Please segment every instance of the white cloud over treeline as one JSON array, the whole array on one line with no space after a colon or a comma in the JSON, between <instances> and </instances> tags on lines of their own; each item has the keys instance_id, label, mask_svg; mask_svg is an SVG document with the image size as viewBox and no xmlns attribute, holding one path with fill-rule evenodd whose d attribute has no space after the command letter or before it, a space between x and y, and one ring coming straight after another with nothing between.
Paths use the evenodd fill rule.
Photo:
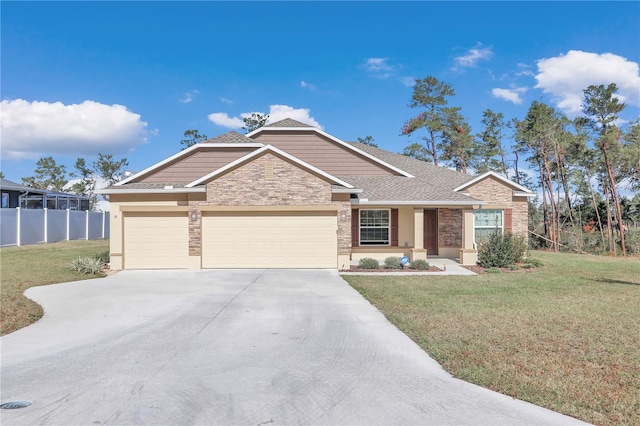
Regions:
<instances>
[{"instance_id":1,"label":"white cloud over treeline","mask_svg":"<svg viewBox=\"0 0 640 426\"><path fill-rule=\"evenodd\" d=\"M612 53L604 53L600 54L575 50L571 50L565 54L554 57L541 59L537 61L538 72L535 76L537 83L535 87L550 95L558 108L571 115L579 115L584 96L583 91L590 85L595 85L615 83L619 89L617 94L621 101L636 106L640 106L640 69L638 63L630 61L623 57Z\"/></svg>"},{"instance_id":2,"label":"white cloud over treeline","mask_svg":"<svg viewBox=\"0 0 640 426\"><path fill-rule=\"evenodd\" d=\"M108 105L88 100L78 104L65 105L61 102L28 101L21 99L3 100L0 104L1 153L6 158L36 158L44 154L51 155L95 155L100 152L115 154L123 153L147 141L147 123L141 120L141 115L132 112L123 105Z\"/></svg>"},{"instance_id":3,"label":"white cloud over treeline","mask_svg":"<svg viewBox=\"0 0 640 426\"><path fill-rule=\"evenodd\" d=\"M323 128L314 118L310 116L310 109L304 108L295 108L285 105L271 105L268 113L253 111L255 112L244 112L236 116L231 116L225 112L218 112L209 114L208 117L210 121L219 126L231 129L241 129L244 125L242 118L250 117L253 113L262 114L269 114L267 124L276 122L286 118L290 118L321 129Z\"/></svg>"}]
</instances>

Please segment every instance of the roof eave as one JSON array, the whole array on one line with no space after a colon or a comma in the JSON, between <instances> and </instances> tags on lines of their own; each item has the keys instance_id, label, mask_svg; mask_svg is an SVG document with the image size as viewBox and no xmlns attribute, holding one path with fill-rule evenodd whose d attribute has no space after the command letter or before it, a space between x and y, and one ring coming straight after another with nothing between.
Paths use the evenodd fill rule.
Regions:
<instances>
[{"instance_id":1,"label":"roof eave","mask_svg":"<svg viewBox=\"0 0 640 426\"><path fill-rule=\"evenodd\" d=\"M433 200L423 200L407 201L385 200L354 199L353 199L350 203L360 205L380 205L417 206L463 206L486 205L487 201L475 200Z\"/></svg>"},{"instance_id":2,"label":"roof eave","mask_svg":"<svg viewBox=\"0 0 640 426\"><path fill-rule=\"evenodd\" d=\"M158 188L149 189L135 188L128 188L124 187L123 189L104 189L95 191L94 193L103 195L126 194L167 194L190 193L206 193L206 187L188 188L174 188L170 189Z\"/></svg>"}]
</instances>

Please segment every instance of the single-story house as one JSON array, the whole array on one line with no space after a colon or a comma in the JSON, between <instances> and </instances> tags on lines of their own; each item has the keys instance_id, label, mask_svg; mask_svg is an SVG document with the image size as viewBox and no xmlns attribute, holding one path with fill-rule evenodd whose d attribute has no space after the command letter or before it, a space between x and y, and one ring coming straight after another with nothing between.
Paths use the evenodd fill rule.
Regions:
<instances>
[{"instance_id":1,"label":"single-story house","mask_svg":"<svg viewBox=\"0 0 640 426\"><path fill-rule=\"evenodd\" d=\"M41 209L46 208L54 210L80 210L84 211L89 210L90 206L89 197L63 192L32 188L28 186L22 185L4 178L0 178L1 208L14 208L18 207L26 209Z\"/></svg>"},{"instance_id":2,"label":"single-story house","mask_svg":"<svg viewBox=\"0 0 640 426\"><path fill-rule=\"evenodd\" d=\"M100 192L110 196L111 232L111 268L116 269L177 268L327 268L348 269L351 262L366 257L408 256L412 260L436 256L454 258L464 265L476 264L476 240L495 229L527 235L527 198L534 195L531 191L492 172L471 176L360 143L347 143L319 129L292 119L286 119L264 126L245 135L232 131L185 149Z\"/></svg>"}]
</instances>

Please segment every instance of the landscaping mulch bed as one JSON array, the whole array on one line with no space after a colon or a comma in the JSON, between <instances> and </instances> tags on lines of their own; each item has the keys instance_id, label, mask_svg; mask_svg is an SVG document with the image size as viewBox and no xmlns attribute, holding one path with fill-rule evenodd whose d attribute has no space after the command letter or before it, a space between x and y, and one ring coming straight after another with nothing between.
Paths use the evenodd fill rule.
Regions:
<instances>
[{"instance_id":1,"label":"landscaping mulch bed","mask_svg":"<svg viewBox=\"0 0 640 426\"><path fill-rule=\"evenodd\" d=\"M342 270L341 272L359 272L366 273L389 272L417 272L415 273L422 272L441 272L442 270L434 266L430 266L430 268L425 270L412 269L408 268L402 269L389 269L381 267L377 269L365 269L358 267L360 266L353 265L350 269L346 270Z\"/></svg>"},{"instance_id":2,"label":"landscaping mulch bed","mask_svg":"<svg viewBox=\"0 0 640 426\"><path fill-rule=\"evenodd\" d=\"M479 265L473 265L471 266L462 266L462 267L471 271L477 274L496 273L506 273L510 274L527 273L535 271L538 268L523 268L520 264L518 269L503 268L486 268Z\"/></svg>"}]
</instances>

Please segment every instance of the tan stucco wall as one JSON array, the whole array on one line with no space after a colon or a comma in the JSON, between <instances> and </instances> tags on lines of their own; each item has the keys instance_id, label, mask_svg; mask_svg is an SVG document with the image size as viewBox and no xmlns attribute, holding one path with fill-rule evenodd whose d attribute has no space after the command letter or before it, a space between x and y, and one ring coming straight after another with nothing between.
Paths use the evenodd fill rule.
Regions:
<instances>
[{"instance_id":1,"label":"tan stucco wall","mask_svg":"<svg viewBox=\"0 0 640 426\"><path fill-rule=\"evenodd\" d=\"M414 211L413 207L399 207L398 210L398 243L400 247L414 247Z\"/></svg>"},{"instance_id":2,"label":"tan stucco wall","mask_svg":"<svg viewBox=\"0 0 640 426\"><path fill-rule=\"evenodd\" d=\"M491 176L489 176L466 189L470 196L486 201L489 204L482 207L488 209L492 208L497 209L512 209L512 230L514 234L521 234L527 236L528 232L528 205L526 197L514 197L513 194L514 189L507 186L503 183Z\"/></svg>"}]
</instances>

